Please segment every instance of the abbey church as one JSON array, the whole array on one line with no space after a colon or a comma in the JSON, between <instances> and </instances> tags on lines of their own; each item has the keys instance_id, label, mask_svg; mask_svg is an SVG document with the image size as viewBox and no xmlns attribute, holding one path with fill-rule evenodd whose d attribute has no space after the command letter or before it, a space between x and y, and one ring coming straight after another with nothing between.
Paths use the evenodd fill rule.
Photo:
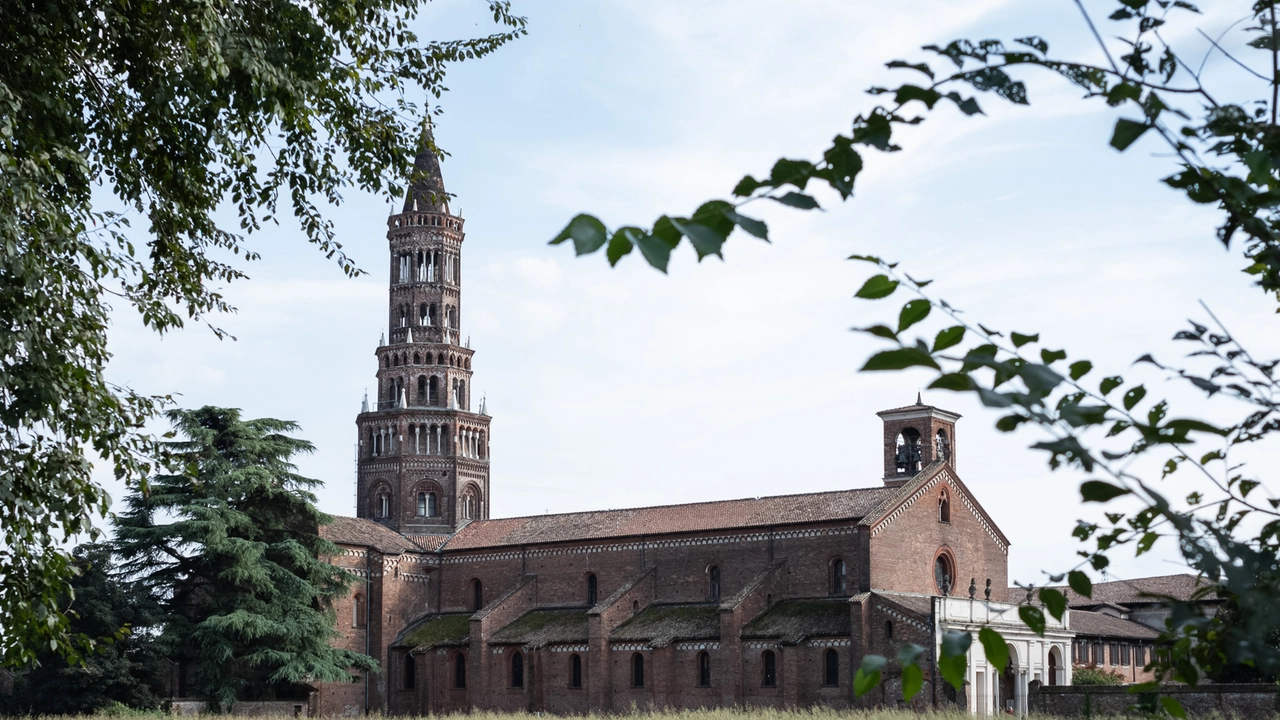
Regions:
<instances>
[{"instance_id":1,"label":"abbey church","mask_svg":"<svg viewBox=\"0 0 1280 720\"><path fill-rule=\"evenodd\" d=\"M607 712L639 707L791 706L893 703L894 682L864 698L854 698L851 679L863 654L892 655L906 641L935 649L943 630L1004 623L1015 661L1003 674L987 667L979 651L970 660L967 688L959 694L930 674L916 704L936 708L952 703L975 712L1023 709L1026 683L1067 684L1078 652L1065 619L1037 637L1017 623L1008 595L1008 539L958 474L958 414L921 403L878 412L883 421L883 468L867 469L867 487L828 492L617 510L490 519L490 417L471 389L473 352L461 329L463 219L450 211L437 158L426 151L415 160L428 179L413 185L401 211L388 219L390 286L386 336L376 349L377 391L356 418L359 446L356 517L339 517L321 531L342 550L336 561L359 578L338 614L343 646L376 657L383 671L317 689L309 712L324 715L444 713L474 709L568 713Z\"/></svg>"}]
</instances>

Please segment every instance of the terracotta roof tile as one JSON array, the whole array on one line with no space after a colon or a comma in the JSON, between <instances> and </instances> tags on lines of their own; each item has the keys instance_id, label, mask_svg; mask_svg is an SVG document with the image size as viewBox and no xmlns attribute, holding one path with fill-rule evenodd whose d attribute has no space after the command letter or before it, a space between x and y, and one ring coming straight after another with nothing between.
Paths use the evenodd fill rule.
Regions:
<instances>
[{"instance_id":1,"label":"terracotta roof tile","mask_svg":"<svg viewBox=\"0 0 1280 720\"><path fill-rule=\"evenodd\" d=\"M436 551L448 541L451 536L447 535L410 535L405 536L416 545L424 550L432 552Z\"/></svg>"},{"instance_id":2,"label":"terracotta roof tile","mask_svg":"<svg viewBox=\"0 0 1280 720\"><path fill-rule=\"evenodd\" d=\"M332 522L321 527L320 533L322 537L337 544L371 547L383 553L396 554L408 551L422 551L419 547L404 536L372 520L342 516L332 516Z\"/></svg>"},{"instance_id":3,"label":"terracotta roof tile","mask_svg":"<svg viewBox=\"0 0 1280 720\"><path fill-rule=\"evenodd\" d=\"M780 638L786 641L795 642L805 637L815 637L848 636L851 631L849 600L845 598L822 598L818 599L797 599L781 601L743 627L741 633L743 638Z\"/></svg>"},{"instance_id":4,"label":"terracotta roof tile","mask_svg":"<svg viewBox=\"0 0 1280 720\"><path fill-rule=\"evenodd\" d=\"M1070 629L1081 636L1144 639L1153 639L1160 635L1157 631L1143 624L1130 620L1119 618L1106 614L1080 610L1071 610L1070 615Z\"/></svg>"},{"instance_id":5,"label":"terracotta roof tile","mask_svg":"<svg viewBox=\"0 0 1280 720\"><path fill-rule=\"evenodd\" d=\"M509 643L541 647L550 643L585 643L588 639L588 623L587 608L535 610L526 613L493 634L491 642L497 644Z\"/></svg>"},{"instance_id":6,"label":"terracotta roof tile","mask_svg":"<svg viewBox=\"0 0 1280 720\"><path fill-rule=\"evenodd\" d=\"M1055 588L1066 594L1070 607L1094 607L1107 604L1121 606L1133 604L1148 604L1158 602L1157 598L1151 596L1172 597L1178 600L1189 601L1198 589L1209 587L1210 583L1191 574L1176 574L1117 581L1093 583L1092 598L1086 598L1063 586ZM1020 588L1010 588L1010 597L1021 597L1018 593L1026 593Z\"/></svg>"},{"instance_id":7,"label":"terracotta roof tile","mask_svg":"<svg viewBox=\"0 0 1280 720\"><path fill-rule=\"evenodd\" d=\"M859 519L897 491L891 488L863 488L850 490L626 509L532 516L474 521L463 528L444 545L446 551L528 544L694 532L791 524Z\"/></svg>"},{"instance_id":8,"label":"terracotta roof tile","mask_svg":"<svg viewBox=\"0 0 1280 720\"><path fill-rule=\"evenodd\" d=\"M650 605L645 610L616 628L611 634L611 640L636 641L650 641L655 647L665 645L675 640L719 639L719 604L699 604L694 605Z\"/></svg>"}]
</instances>

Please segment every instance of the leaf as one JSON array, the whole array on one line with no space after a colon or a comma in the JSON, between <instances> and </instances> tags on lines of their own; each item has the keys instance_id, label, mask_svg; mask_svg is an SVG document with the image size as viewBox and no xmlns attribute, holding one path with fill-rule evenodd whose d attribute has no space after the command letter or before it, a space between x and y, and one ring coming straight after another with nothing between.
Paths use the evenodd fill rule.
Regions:
<instances>
[{"instance_id":1,"label":"leaf","mask_svg":"<svg viewBox=\"0 0 1280 720\"><path fill-rule=\"evenodd\" d=\"M976 386L975 382L965 373L948 373L940 376L927 386L931 389L943 389L961 392L965 392L974 390Z\"/></svg>"},{"instance_id":2,"label":"leaf","mask_svg":"<svg viewBox=\"0 0 1280 720\"><path fill-rule=\"evenodd\" d=\"M855 297L867 299L880 299L889 296L897 289L899 282L895 280L891 280L887 275L880 274L869 278L855 295Z\"/></svg>"},{"instance_id":3,"label":"leaf","mask_svg":"<svg viewBox=\"0 0 1280 720\"><path fill-rule=\"evenodd\" d=\"M643 234L633 240L648 264L666 274L672 249L670 245L654 235Z\"/></svg>"},{"instance_id":4,"label":"leaf","mask_svg":"<svg viewBox=\"0 0 1280 720\"><path fill-rule=\"evenodd\" d=\"M681 219L673 218L671 223L686 236L694 247L699 260L711 255L722 257L721 248L726 238L714 230L703 224L685 221Z\"/></svg>"},{"instance_id":5,"label":"leaf","mask_svg":"<svg viewBox=\"0 0 1280 720\"><path fill-rule=\"evenodd\" d=\"M736 225L755 237L769 242L767 225L762 221L751 218L740 214L734 210L724 210L726 217Z\"/></svg>"},{"instance_id":6,"label":"leaf","mask_svg":"<svg viewBox=\"0 0 1280 720\"><path fill-rule=\"evenodd\" d=\"M733 193L735 196L744 197L750 196L758 189L764 185L749 174L743 177L735 187Z\"/></svg>"},{"instance_id":7,"label":"leaf","mask_svg":"<svg viewBox=\"0 0 1280 720\"><path fill-rule=\"evenodd\" d=\"M607 230L602 222L593 216L586 214L579 214L568 223L561 233L549 242L554 245L559 244L569 239L573 240L575 248L575 254L579 256L594 252L604 245L608 238Z\"/></svg>"},{"instance_id":8,"label":"leaf","mask_svg":"<svg viewBox=\"0 0 1280 720\"><path fill-rule=\"evenodd\" d=\"M1107 482L1098 480L1090 480L1081 484L1081 494L1083 502L1095 502L1104 503L1121 496L1132 493L1130 491Z\"/></svg>"},{"instance_id":9,"label":"leaf","mask_svg":"<svg viewBox=\"0 0 1280 720\"><path fill-rule=\"evenodd\" d=\"M935 338L933 349L935 353L957 345L963 340L966 330L964 326L957 325L945 329L938 332Z\"/></svg>"},{"instance_id":10,"label":"leaf","mask_svg":"<svg viewBox=\"0 0 1280 720\"><path fill-rule=\"evenodd\" d=\"M1110 145L1119 151L1124 151L1147 131L1152 127L1148 124L1122 118L1117 120L1110 143Z\"/></svg>"},{"instance_id":11,"label":"leaf","mask_svg":"<svg viewBox=\"0 0 1280 720\"><path fill-rule=\"evenodd\" d=\"M1032 342L1037 342L1039 339L1039 334L1027 335L1015 331L1011 333L1011 339L1015 347L1021 347Z\"/></svg>"},{"instance_id":12,"label":"leaf","mask_svg":"<svg viewBox=\"0 0 1280 720\"><path fill-rule=\"evenodd\" d=\"M1038 592L1039 598L1055 619L1061 620L1067 607L1067 601L1065 596L1061 591L1051 588L1041 588Z\"/></svg>"},{"instance_id":13,"label":"leaf","mask_svg":"<svg viewBox=\"0 0 1280 720\"><path fill-rule=\"evenodd\" d=\"M1018 370L1018 375L1022 378L1028 389L1033 392L1048 393L1063 381L1062 376L1045 365L1033 363L1027 363Z\"/></svg>"},{"instance_id":14,"label":"leaf","mask_svg":"<svg viewBox=\"0 0 1280 720\"><path fill-rule=\"evenodd\" d=\"M1048 365L1059 360L1065 359L1067 357L1067 353L1063 350L1056 350L1052 351L1047 349L1041 349L1041 357L1044 364Z\"/></svg>"},{"instance_id":15,"label":"leaf","mask_svg":"<svg viewBox=\"0 0 1280 720\"><path fill-rule=\"evenodd\" d=\"M1144 386L1139 385L1132 388L1126 392L1123 398L1123 404L1126 410L1132 410L1142 399L1146 393Z\"/></svg>"},{"instance_id":16,"label":"leaf","mask_svg":"<svg viewBox=\"0 0 1280 720\"><path fill-rule=\"evenodd\" d=\"M912 64L899 60L896 60L886 63L886 67L892 69L912 69L927 75L930 79L934 79L934 74L928 65L923 63Z\"/></svg>"},{"instance_id":17,"label":"leaf","mask_svg":"<svg viewBox=\"0 0 1280 720\"><path fill-rule=\"evenodd\" d=\"M1187 713L1179 701L1171 696L1165 695L1160 697L1160 701L1161 705L1166 712L1173 717L1185 720Z\"/></svg>"},{"instance_id":18,"label":"leaf","mask_svg":"<svg viewBox=\"0 0 1280 720\"><path fill-rule=\"evenodd\" d=\"M828 167L821 173L829 184L841 194L842 199L847 199L852 193L856 177L862 169L863 163L861 156L853 147L852 139L838 134L833 140L833 144L823 155Z\"/></svg>"},{"instance_id":19,"label":"leaf","mask_svg":"<svg viewBox=\"0 0 1280 720\"><path fill-rule=\"evenodd\" d=\"M814 209L818 209L819 205L813 197L805 194L792 191L785 194L780 197L772 196L768 196L772 199L784 205L806 210Z\"/></svg>"},{"instance_id":20,"label":"leaf","mask_svg":"<svg viewBox=\"0 0 1280 720\"><path fill-rule=\"evenodd\" d=\"M1086 360L1082 360L1071 364L1069 367L1070 372L1070 376L1073 381L1077 381L1086 374L1092 370L1092 363Z\"/></svg>"},{"instance_id":21,"label":"leaf","mask_svg":"<svg viewBox=\"0 0 1280 720\"><path fill-rule=\"evenodd\" d=\"M639 235L643 231L633 227L624 227L615 232L606 249L606 256L611 266L616 266L620 259L631 252L634 246L631 238Z\"/></svg>"},{"instance_id":22,"label":"leaf","mask_svg":"<svg viewBox=\"0 0 1280 720\"><path fill-rule=\"evenodd\" d=\"M897 334L889 327L882 325L876 325L863 328L860 331L879 337L892 340L897 340Z\"/></svg>"},{"instance_id":23,"label":"leaf","mask_svg":"<svg viewBox=\"0 0 1280 720\"><path fill-rule=\"evenodd\" d=\"M999 418L995 425L996 429L1002 432L1012 432L1021 424L1031 419L1021 415L1013 414Z\"/></svg>"},{"instance_id":24,"label":"leaf","mask_svg":"<svg viewBox=\"0 0 1280 720\"><path fill-rule=\"evenodd\" d=\"M963 689L967 665L967 653L972 641L972 636L967 632L947 631L943 633L941 657L937 661L944 679L958 691Z\"/></svg>"},{"instance_id":25,"label":"leaf","mask_svg":"<svg viewBox=\"0 0 1280 720\"><path fill-rule=\"evenodd\" d=\"M868 655L863 657L861 665L855 674L854 683L855 696L861 697L880 684L881 676L881 671L887 664L887 659L878 655Z\"/></svg>"},{"instance_id":26,"label":"leaf","mask_svg":"<svg viewBox=\"0 0 1280 720\"><path fill-rule=\"evenodd\" d=\"M1075 592L1085 598L1092 598L1092 582L1088 575L1081 571L1077 570L1073 570L1068 573L1067 578L1069 587Z\"/></svg>"},{"instance_id":27,"label":"leaf","mask_svg":"<svg viewBox=\"0 0 1280 720\"><path fill-rule=\"evenodd\" d=\"M899 370L915 366L927 367L938 369L939 367L927 351L923 351L918 347L907 346L899 349L883 351L870 357L860 371L865 371Z\"/></svg>"},{"instance_id":28,"label":"leaf","mask_svg":"<svg viewBox=\"0 0 1280 720\"><path fill-rule=\"evenodd\" d=\"M1100 384L1100 392L1104 397L1110 392L1123 383L1123 379L1119 376L1110 376L1102 380Z\"/></svg>"},{"instance_id":29,"label":"leaf","mask_svg":"<svg viewBox=\"0 0 1280 720\"><path fill-rule=\"evenodd\" d=\"M903 695L904 700L909 702L919 693L923 686L923 676L921 668L917 665L913 664L902 667L901 676Z\"/></svg>"},{"instance_id":30,"label":"leaf","mask_svg":"<svg viewBox=\"0 0 1280 720\"><path fill-rule=\"evenodd\" d=\"M915 299L905 303L900 312L898 331L900 333L926 318L931 310L931 304L928 300L922 299Z\"/></svg>"},{"instance_id":31,"label":"leaf","mask_svg":"<svg viewBox=\"0 0 1280 720\"><path fill-rule=\"evenodd\" d=\"M979 630L979 639L984 649L985 656L989 664L1002 672L1009 663L1009 656L1007 643L1001 634L989 627L984 627Z\"/></svg>"},{"instance_id":32,"label":"leaf","mask_svg":"<svg viewBox=\"0 0 1280 720\"><path fill-rule=\"evenodd\" d=\"M1168 422L1164 427L1175 430L1185 432L1192 431L1203 432L1220 436L1225 436L1229 434L1229 430L1223 429L1202 421L1191 419L1176 419Z\"/></svg>"},{"instance_id":33,"label":"leaf","mask_svg":"<svg viewBox=\"0 0 1280 720\"><path fill-rule=\"evenodd\" d=\"M783 158L777 161L772 170L768 183L774 187L780 187L785 184L791 184L803 191L809 180L814 174L816 169L812 162L801 160L795 160Z\"/></svg>"},{"instance_id":34,"label":"leaf","mask_svg":"<svg viewBox=\"0 0 1280 720\"><path fill-rule=\"evenodd\" d=\"M1025 605L1018 608L1018 613L1020 618L1032 631L1038 635L1043 636L1045 632L1046 624L1045 618L1043 612L1037 607Z\"/></svg>"}]
</instances>

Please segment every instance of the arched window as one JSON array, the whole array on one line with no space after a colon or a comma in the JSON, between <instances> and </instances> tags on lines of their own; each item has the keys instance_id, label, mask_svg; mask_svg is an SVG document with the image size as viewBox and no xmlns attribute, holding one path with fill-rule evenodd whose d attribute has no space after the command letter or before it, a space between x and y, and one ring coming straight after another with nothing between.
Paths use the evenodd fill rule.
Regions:
<instances>
[{"instance_id":1,"label":"arched window","mask_svg":"<svg viewBox=\"0 0 1280 720\"><path fill-rule=\"evenodd\" d=\"M593 574L589 573L586 578L587 606L596 606L598 598L598 584L597 577Z\"/></svg>"},{"instance_id":2,"label":"arched window","mask_svg":"<svg viewBox=\"0 0 1280 720\"><path fill-rule=\"evenodd\" d=\"M640 608L638 600L633 600L633 616L634 616L639 614Z\"/></svg>"},{"instance_id":3,"label":"arched window","mask_svg":"<svg viewBox=\"0 0 1280 720\"><path fill-rule=\"evenodd\" d=\"M955 576L951 561L947 554L941 552L935 561L934 573L936 588L940 595L949 595L953 585Z\"/></svg>"},{"instance_id":4,"label":"arched window","mask_svg":"<svg viewBox=\"0 0 1280 720\"><path fill-rule=\"evenodd\" d=\"M353 607L352 626L358 628L365 627L366 607L365 596L361 593L356 593L353 600Z\"/></svg>"},{"instance_id":5,"label":"arched window","mask_svg":"<svg viewBox=\"0 0 1280 720\"><path fill-rule=\"evenodd\" d=\"M577 689L582 687L582 665L581 658L577 653L570 656L570 687Z\"/></svg>"},{"instance_id":6,"label":"arched window","mask_svg":"<svg viewBox=\"0 0 1280 720\"><path fill-rule=\"evenodd\" d=\"M719 601L721 594L721 580L720 569L716 566L711 566L708 571L709 593L710 600Z\"/></svg>"},{"instance_id":7,"label":"arched window","mask_svg":"<svg viewBox=\"0 0 1280 720\"><path fill-rule=\"evenodd\" d=\"M480 580L477 579L472 581L472 605L473 611L480 611L483 607L483 595L482 584Z\"/></svg>"},{"instance_id":8,"label":"arched window","mask_svg":"<svg viewBox=\"0 0 1280 720\"><path fill-rule=\"evenodd\" d=\"M524 687L524 666L523 655L519 652L512 654L511 663L511 687L516 688L520 688Z\"/></svg>"},{"instance_id":9,"label":"arched window","mask_svg":"<svg viewBox=\"0 0 1280 720\"><path fill-rule=\"evenodd\" d=\"M949 495L945 489L940 492L938 503L938 518L939 522L946 523L950 523L950 506Z\"/></svg>"},{"instance_id":10,"label":"arched window","mask_svg":"<svg viewBox=\"0 0 1280 720\"><path fill-rule=\"evenodd\" d=\"M777 680L776 654L771 650L765 650L762 656L762 687L777 687Z\"/></svg>"},{"instance_id":11,"label":"arched window","mask_svg":"<svg viewBox=\"0 0 1280 720\"><path fill-rule=\"evenodd\" d=\"M421 356L419 352L415 352L413 356L413 365L417 365L421 364Z\"/></svg>"},{"instance_id":12,"label":"arched window","mask_svg":"<svg viewBox=\"0 0 1280 720\"><path fill-rule=\"evenodd\" d=\"M461 689L466 688L466 658L464 654L459 653L455 656L454 663L454 688Z\"/></svg>"},{"instance_id":13,"label":"arched window","mask_svg":"<svg viewBox=\"0 0 1280 720\"><path fill-rule=\"evenodd\" d=\"M390 366L389 358L388 356L384 356L382 360L382 365L384 369L389 368Z\"/></svg>"},{"instance_id":14,"label":"arched window","mask_svg":"<svg viewBox=\"0 0 1280 720\"><path fill-rule=\"evenodd\" d=\"M417 494L417 516L424 517L427 515L427 495L424 491Z\"/></svg>"},{"instance_id":15,"label":"arched window","mask_svg":"<svg viewBox=\"0 0 1280 720\"><path fill-rule=\"evenodd\" d=\"M390 500L388 495L384 493L379 494L377 499L378 503L378 518L390 518Z\"/></svg>"},{"instance_id":16,"label":"arched window","mask_svg":"<svg viewBox=\"0 0 1280 720\"><path fill-rule=\"evenodd\" d=\"M438 508L437 495L433 492L426 493L426 517L436 517L439 513Z\"/></svg>"},{"instance_id":17,"label":"arched window","mask_svg":"<svg viewBox=\"0 0 1280 720\"><path fill-rule=\"evenodd\" d=\"M632 656L631 669L631 686L635 688L643 688L645 685L645 676L644 657L640 653L636 653Z\"/></svg>"},{"instance_id":18,"label":"arched window","mask_svg":"<svg viewBox=\"0 0 1280 720\"><path fill-rule=\"evenodd\" d=\"M884 626L884 632L886 640L892 640L894 636L894 626L892 621L885 621Z\"/></svg>"},{"instance_id":19,"label":"arched window","mask_svg":"<svg viewBox=\"0 0 1280 720\"><path fill-rule=\"evenodd\" d=\"M710 687L711 683L711 662L709 653L705 651L699 653L698 658L698 687Z\"/></svg>"},{"instance_id":20,"label":"arched window","mask_svg":"<svg viewBox=\"0 0 1280 720\"><path fill-rule=\"evenodd\" d=\"M419 309L419 325L429 325L429 306L425 303L421 303Z\"/></svg>"},{"instance_id":21,"label":"arched window","mask_svg":"<svg viewBox=\"0 0 1280 720\"><path fill-rule=\"evenodd\" d=\"M824 654L824 686L835 686L839 685L839 653L833 649L828 649Z\"/></svg>"},{"instance_id":22,"label":"arched window","mask_svg":"<svg viewBox=\"0 0 1280 720\"><path fill-rule=\"evenodd\" d=\"M899 434L896 441L896 474L901 475L914 475L922 469L921 452L921 440L919 432L913 428L905 428Z\"/></svg>"},{"instance_id":23,"label":"arched window","mask_svg":"<svg viewBox=\"0 0 1280 720\"><path fill-rule=\"evenodd\" d=\"M831 564L831 594L835 596L844 596L847 592L847 577L845 561L837 557Z\"/></svg>"},{"instance_id":24,"label":"arched window","mask_svg":"<svg viewBox=\"0 0 1280 720\"><path fill-rule=\"evenodd\" d=\"M419 375L417 381L417 399L419 403L427 402L428 397L427 380L425 375Z\"/></svg>"},{"instance_id":25,"label":"arched window","mask_svg":"<svg viewBox=\"0 0 1280 720\"><path fill-rule=\"evenodd\" d=\"M439 404L439 378L435 376L430 376L428 387L427 402L428 404L434 406Z\"/></svg>"},{"instance_id":26,"label":"arched window","mask_svg":"<svg viewBox=\"0 0 1280 720\"><path fill-rule=\"evenodd\" d=\"M466 358L465 360L464 358L464 367L469 370L470 368L470 358Z\"/></svg>"},{"instance_id":27,"label":"arched window","mask_svg":"<svg viewBox=\"0 0 1280 720\"><path fill-rule=\"evenodd\" d=\"M403 689L414 689L416 678L416 663L412 651L405 656L402 667L403 672L402 685Z\"/></svg>"},{"instance_id":28,"label":"arched window","mask_svg":"<svg viewBox=\"0 0 1280 720\"><path fill-rule=\"evenodd\" d=\"M950 444L945 429L939 429L935 436L935 460L947 460L950 456Z\"/></svg>"}]
</instances>

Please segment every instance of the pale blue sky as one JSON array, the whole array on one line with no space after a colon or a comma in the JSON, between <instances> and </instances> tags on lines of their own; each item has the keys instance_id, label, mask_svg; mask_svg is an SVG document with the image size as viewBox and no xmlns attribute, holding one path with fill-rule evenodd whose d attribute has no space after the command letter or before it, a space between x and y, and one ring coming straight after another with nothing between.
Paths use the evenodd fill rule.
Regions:
<instances>
[{"instance_id":1,"label":"pale blue sky","mask_svg":"<svg viewBox=\"0 0 1280 720\"><path fill-rule=\"evenodd\" d=\"M870 158L855 199L843 205L823 194L824 214L764 208L774 243L734 236L722 262L678 251L666 277L631 257L611 271L601 257L581 258L545 244L576 211L593 210L613 225L649 221L662 212L688 212L705 199L726 196L742 173L765 173L778 156L812 157L874 101L861 91L894 79L882 63L957 37L1045 36L1056 50L1093 57L1087 31L1068 0L1048 2L571 2L516 2L530 20L528 37L451 73L436 136L452 156L443 165L446 184L467 219L462 323L476 350L474 392L488 395L492 424L492 510L495 517L875 486L882 473L877 410L913 402L921 378L908 374L860 375L854 371L879 345L847 328L886 320L897 306L851 300L868 269L842 259L854 252L897 258L913 276L935 278L938 293L988 326L1034 332L1111 372L1129 372L1130 360L1150 350L1174 357L1167 339L1203 298L1263 355L1280 352L1272 309L1238 272L1241 262L1213 241L1213 217L1157 183L1172 166L1147 139L1122 156L1106 146L1116 114L1058 80L1031 76L1032 108L1014 108L980 97L988 116L966 119L947 109L904 138L904 153ZM286 224L251 240L265 258L227 293L240 312L222 322L239 340L221 343L198 327L158 340L122 316L113 331L113 378L147 392L180 392L182 405L216 404L300 422L319 452L300 461L303 473L326 481L320 504L330 513L352 514L354 418L375 371L373 351L386 319L386 199L351 192L333 215L346 248L370 276L348 280ZM993 431L994 414L947 392L926 392L925 401L963 413L956 439L960 475L1011 539L1010 573L1025 581L1073 563L1078 475L1048 472L1029 432L1010 437ZM425 8L422 34L443 37L488 30L481 3L449 0ZM1165 553L1119 564L1116 577L1177 572ZM1202 19L1206 31L1222 30L1236 17L1227 12Z\"/></svg>"}]
</instances>

